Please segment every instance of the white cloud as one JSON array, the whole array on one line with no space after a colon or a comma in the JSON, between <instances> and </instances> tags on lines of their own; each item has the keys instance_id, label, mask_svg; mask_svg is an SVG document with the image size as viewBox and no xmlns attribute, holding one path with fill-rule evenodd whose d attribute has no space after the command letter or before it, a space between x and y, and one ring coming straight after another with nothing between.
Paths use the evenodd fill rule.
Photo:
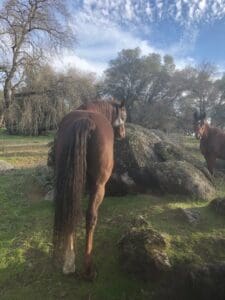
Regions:
<instances>
[{"instance_id":1,"label":"white cloud","mask_svg":"<svg viewBox=\"0 0 225 300\"><path fill-rule=\"evenodd\" d=\"M191 57L187 56L189 57L182 58L178 58L175 60L176 66L177 68L181 70L182 69L189 65L195 66L197 64L196 60Z\"/></svg>"},{"instance_id":2,"label":"white cloud","mask_svg":"<svg viewBox=\"0 0 225 300\"><path fill-rule=\"evenodd\" d=\"M152 17L152 10L149 2L147 2L146 6L146 10L145 10L147 15L151 17Z\"/></svg>"},{"instance_id":3,"label":"white cloud","mask_svg":"<svg viewBox=\"0 0 225 300\"><path fill-rule=\"evenodd\" d=\"M74 26L77 33L78 42L77 47L73 52L64 52L61 60L55 59L56 65L61 68L68 66L74 66L83 70L95 71L100 75L106 67L109 60L115 58L121 49L140 47L143 54L147 54L151 52L156 52L162 55L167 53L173 55L178 65L183 66L190 63L195 63L191 57L187 57L189 52L194 48L195 42L198 36L198 24L203 21L213 21L225 15L225 0L173 0L169 1L161 0L150 1L142 0L116 0L112 1L108 0L83 0L81 7L75 9L74 20ZM183 28L183 34L179 40L165 49L160 49L155 47L149 41L151 38L151 24L167 18L172 19ZM148 37L148 40L140 38L143 34Z\"/></svg>"},{"instance_id":4,"label":"white cloud","mask_svg":"<svg viewBox=\"0 0 225 300\"><path fill-rule=\"evenodd\" d=\"M150 1L142 0L137 1L135 0L116 0L112 1L100 0L83 0L84 13L99 15L97 17L107 15L112 20L123 23L130 22L142 22L143 19L147 19L150 21L154 21L170 17L178 21L182 24L189 24L193 22L208 21L212 21L225 15L225 0L169 0L171 1L161 0Z\"/></svg>"},{"instance_id":5,"label":"white cloud","mask_svg":"<svg viewBox=\"0 0 225 300\"><path fill-rule=\"evenodd\" d=\"M56 66L59 68L64 68L64 66L75 66L80 69L94 71L101 74L106 67L109 61L117 56L118 52L126 48L134 48L139 47L144 55L153 52L163 53L161 49L157 49L151 46L147 40L143 40L132 33L121 29L121 28L113 23L103 19L93 20L92 17L88 17L82 13L81 13L76 16L74 25L77 33L78 43L76 48L73 53L66 51L62 54L61 61L57 58L54 58Z\"/></svg>"},{"instance_id":6,"label":"white cloud","mask_svg":"<svg viewBox=\"0 0 225 300\"><path fill-rule=\"evenodd\" d=\"M200 10L203 11L206 9L206 4L207 6L206 0L200 0L199 5Z\"/></svg>"},{"instance_id":7,"label":"white cloud","mask_svg":"<svg viewBox=\"0 0 225 300\"><path fill-rule=\"evenodd\" d=\"M106 68L107 67L107 63L95 62L90 61L86 59L80 57L76 55L76 52L65 50L61 53L60 58L59 56L55 56L50 59L50 63L54 68L57 71L61 71L63 72L71 68L73 68L86 72L90 72L95 73L99 75L101 75Z\"/></svg>"},{"instance_id":8,"label":"white cloud","mask_svg":"<svg viewBox=\"0 0 225 300\"><path fill-rule=\"evenodd\" d=\"M133 7L131 2L130 0L126 0L125 3L125 10L126 16L128 20L132 20L134 17Z\"/></svg>"}]
</instances>

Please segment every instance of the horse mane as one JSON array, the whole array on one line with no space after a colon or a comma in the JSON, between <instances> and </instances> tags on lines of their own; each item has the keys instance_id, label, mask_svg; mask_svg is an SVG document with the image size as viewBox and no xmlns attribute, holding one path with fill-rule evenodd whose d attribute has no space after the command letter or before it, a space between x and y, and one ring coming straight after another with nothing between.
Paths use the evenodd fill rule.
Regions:
<instances>
[{"instance_id":1,"label":"horse mane","mask_svg":"<svg viewBox=\"0 0 225 300\"><path fill-rule=\"evenodd\" d=\"M76 109L81 110L86 110L103 114L110 123L112 123L112 122L115 117L116 109L120 104L117 100L113 99L111 101L111 99L109 100L96 100L92 102L84 104L83 104Z\"/></svg>"}]
</instances>

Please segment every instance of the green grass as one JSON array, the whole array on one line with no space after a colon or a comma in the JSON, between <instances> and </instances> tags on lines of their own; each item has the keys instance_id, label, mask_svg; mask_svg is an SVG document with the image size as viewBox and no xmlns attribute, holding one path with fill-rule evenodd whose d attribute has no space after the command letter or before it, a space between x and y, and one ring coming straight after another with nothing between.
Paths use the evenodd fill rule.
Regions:
<instances>
[{"instance_id":1,"label":"green grass","mask_svg":"<svg viewBox=\"0 0 225 300\"><path fill-rule=\"evenodd\" d=\"M151 299L157 285L152 283L142 282L130 274L126 274L121 271L119 264L117 243L123 233L130 224L131 220L139 215L144 216L154 228L164 235L169 245L167 250L170 260L173 264L188 263L201 263L225 260L225 219L217 215L208 208L208 203L200 201L194 201L185 197L166 195L162 196L146 195L140 195L125 197L106 197L100 209L99 221L95 236L94 257L98 272L98 276L95 282L90 283L83 280L81 276L84 247L84 222L79 229L76 258L78 274L71 276L63 276L60 271L53 268L51 258L53 211L53 204L44 200L44 192L36 180L34 169L37 165L46 163L47 145L53 136L34 137L13 137L0 132L0 148L4 147L4 153L0 158L15 164L15 170L0 177L0 300L29 299L38 299L115 300L134 300ZM186 223L177 216L177 208L195 208L201 215L200 222L193 226ZM225 195L224 179L216 178L216 184L219 195ZM187 140L188 145L192 144L193 149L197 149L198 145L195 140ZM86 198L83 206L87 204Z\"/></svg>"},{"instance_id":2,"label":"green grass","mask_svg":"<svg viewBox=\"0 0 225 300\"><path fill-rule=\"evenodd\" d=\"M4 160L12 164L17 168L25 168L32 167L36 165L46 163L46 159L48 150L48 146L49 142L53 140L53 135L49 134L44 136L35 137L25 136L19 136L7 135L6 130L0 129L0 160Z\"/></svg>"}]
</instances>

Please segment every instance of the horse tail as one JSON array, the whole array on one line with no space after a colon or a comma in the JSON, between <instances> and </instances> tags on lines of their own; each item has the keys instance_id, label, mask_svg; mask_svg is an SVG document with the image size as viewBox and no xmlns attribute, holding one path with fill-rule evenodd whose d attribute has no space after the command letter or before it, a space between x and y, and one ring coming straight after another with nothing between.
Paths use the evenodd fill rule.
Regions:
<instances>
[{"instance_id":1,"label":"horse tail","mask_svg":"<svg viewBox=\"0 0 225 300\"><path fill-rule=\"evenodd\" d=\"M61 154L56 163L57 164L56 171L55 205L54 231L53 234L53 254L56 258L64 250L65 244L70 234L73 234L81 216L81 201L86 181L86 173L87 163L86 159L88 138L91 131L96 127L93 121L89 119L80 119L74 123L69 139L64 143Z\"/></svg>"}]
</instances>

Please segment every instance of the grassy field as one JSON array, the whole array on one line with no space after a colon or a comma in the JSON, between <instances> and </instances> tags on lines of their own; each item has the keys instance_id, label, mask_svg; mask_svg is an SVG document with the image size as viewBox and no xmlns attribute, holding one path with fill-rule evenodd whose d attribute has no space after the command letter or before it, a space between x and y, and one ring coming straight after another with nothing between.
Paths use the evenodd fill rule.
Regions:
<instances>
[{"instance_id":1,"label":"grassy field","mask_svg":"<svg viewBox=\"0 0 225 300\"><path fill-rule=\"evenodd\" d=\"M84 248L84 224L81 224L78 237L77 254L77 264L78 273L72 276L64 276L52 266L51 252L53 204L44 200L44 191L37 181L35 175L35 168L39 165L46 163L48 144L52 139L51 135L36 138L7 136L4 131L0 131L0 159L11 163L15 166L15 170L0 176L0 300L29 299L48 299L103 300L132 300L151 299L158 285L140 281L131 275L122 272L119 265L117 243L122 234L135 216L142 215L150 222L153 228L161 232L169 242L168 254L171 262L177 264L184 262L194 262L200 264L206 262L225 260L225 218L216 215L207 207L208 203L199 201L193 201L185 197L166 195L161 197L152 195L106 198L101 207L99 220L95 237L95 261L98 271L98 276L95 282L91 283L83 280L79 274L82 269L82 263ZM176 212L179 207L195 207L202 217L197 225L192 226L176 218ZM187 138L185 145L195 156L201 158L196 141L191 138ZM223 178L217 178L216 183L218 195L225 195L225 187ZM84 207L87 202L84 198Z\"/></svg>"}]
</instances>

